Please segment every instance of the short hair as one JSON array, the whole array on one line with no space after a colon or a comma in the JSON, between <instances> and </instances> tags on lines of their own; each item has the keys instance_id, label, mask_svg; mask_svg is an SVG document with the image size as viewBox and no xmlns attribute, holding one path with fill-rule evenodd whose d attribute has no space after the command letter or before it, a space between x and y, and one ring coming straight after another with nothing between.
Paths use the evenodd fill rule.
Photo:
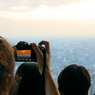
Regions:
<instances>
[{"instance_id":1,"label":"short hair","mask_svg":"<svg viewBox=\"0 0 95 95\"><path fill-rule=\"evenodd\" d=\"M19 83L18 92L17 90L17 95L40 95L38 94L45 95L43 92L45 91L42 92L43 94L41 94L41 93L42 85L41 86L42 82L41 84L42 80L41 82L42 77L40 73L39 74L39 69L37 64L35 63L26 63L28 62L21 64L18 68L16 74L16 76L19 76L20 80L21 81L17 83Z\"/></svg>"},{"instance_id":2,"label":"short hair","mask_svg":"<svg viewBox=\"0 0 95 95\"><path fill-rule=\"evenodd\" d=\"M88 91L91 84L91 80L90 75L86 68L82 66L79 66L75 64L71 64L73 65L70 65L63 69L59 75L58 80L59 89L60 93L63 93L65 95L88 95Z\"/></svg>"}]
</instances>

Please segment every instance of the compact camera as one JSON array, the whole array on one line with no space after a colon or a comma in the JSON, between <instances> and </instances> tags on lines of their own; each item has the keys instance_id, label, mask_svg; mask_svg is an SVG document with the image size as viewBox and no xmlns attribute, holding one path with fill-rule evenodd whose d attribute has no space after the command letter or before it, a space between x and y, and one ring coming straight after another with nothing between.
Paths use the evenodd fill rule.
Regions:
<instances>
[{"instance_id":1,"label":"compact camera","mask_svg":"<svg viewBox=\"0 0 95 95\"><path fill-rule=\"evenodd\" d=\"M15 61L19 62L23 62L27 61L28 62L32 61L33 62L37 62L37 57L35 51L33 49L31 44L25 41L21 41L16 44L18 45L15 45L16 48ZM45 48L41 45L38 45L38 46L42 53L44 53Z\"/></svg>"}]
</instances>

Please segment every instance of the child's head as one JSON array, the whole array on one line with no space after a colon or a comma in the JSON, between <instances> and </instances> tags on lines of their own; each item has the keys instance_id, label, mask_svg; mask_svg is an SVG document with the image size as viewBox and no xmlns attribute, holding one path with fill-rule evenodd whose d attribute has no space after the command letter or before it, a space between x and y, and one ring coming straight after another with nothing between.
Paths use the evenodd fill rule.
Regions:
<instances>
[{"instance_id":1,"label":"child's head","mask_svg":"<svg viewBox=\"0 0 95 95\"><path fill-rule=\"evenodd\" d=\"M74 65L70 65L63 69L60 74L58 78L58 82L59 88L60 93L66 95L81 95L82 94L87 95L88 93L89 88L91 84L91 81L89 73L85 67L81 66L80 66L73 64Z\"/></svg>"}]
</instances>

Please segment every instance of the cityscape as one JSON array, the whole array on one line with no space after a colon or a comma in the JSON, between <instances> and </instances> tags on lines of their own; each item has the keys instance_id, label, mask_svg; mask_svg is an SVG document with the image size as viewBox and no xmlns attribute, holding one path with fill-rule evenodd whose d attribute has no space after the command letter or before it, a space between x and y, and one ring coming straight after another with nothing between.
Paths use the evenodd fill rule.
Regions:
<instances>
[{"instance_id":1,"label":"cityscape","mask_svg":"<svg viewBox=\"0 0 95 95\"><path fill-rule=\"evenodd\" d=\"M94 95L95 93L95 38L50 38L52 39L48 38L45 40L48 40L50 42L51 54L52 54L51 67L52 73L56 84L57 84L57 80L58 76L62 69L65 69L63 68L71 64L75 64L84 66L89 72L91 77L91 86L89 90L89 95ZM9 40L10 41L12 45L14 45L18 42L16 41L20 41L20 39L16 40L13 41L15 42L12 42ZM31 40L34 41L36 43L38 43L41 38L37 39L36 38ZM32 41L28 38L27 40L26 38L23 40L30 42ZM16 70L17 68L20 64L18 63L16 63Z\"/></svg>"}]
</instances>

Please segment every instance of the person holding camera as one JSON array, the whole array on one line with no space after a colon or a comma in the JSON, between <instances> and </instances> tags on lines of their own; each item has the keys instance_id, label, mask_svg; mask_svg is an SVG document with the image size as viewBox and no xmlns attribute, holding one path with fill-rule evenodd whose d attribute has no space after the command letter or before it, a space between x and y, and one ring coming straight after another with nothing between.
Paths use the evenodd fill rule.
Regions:
<instances>
[{"instance_id":1,"label":"person holding camera","mask_svg":"<svg viewBox=\"0 0 95 95\"><path fill-rule=\"evenodd\" d=\"M39 93L40 95L60 95L59 92L54 82L54 80L52 76L51 70L50 70L50 61L51 61L50 45L49 45L49 42L46 41L42 41L39 43L39 45L36 45L35 43L31 43L29 46L27 45L30 48L30 45L31 45L31 47L32 49L30 49L31 51L34 55L31 55L32 57L30 57L31 59L32 60L31 62L28 63L24 63L24 64L20 65L20 67L18 69L16 75L18 75L19 78L21 80L18 82L19 83L18 91L17 91L17 95L27 95L28 94L28 95L38 95ZM25 48L23 48L23 46L22 46L22 42L19 43L19 45L21 45L22 47L19 48L20 50L22 50L22 48L23 48L24 51ZM32 61L37 61L38 64L35 63L35 65L33 63L31 63ZM16 57L18 61L19 60L18 58L20 58L18 56ZM45 46L45 48L42 47L43 44ZM35 56L34 59L32 58L36 54L36 56ZM35 60L35 57L36 57L37 59ZM16 47L19 47L19 46L16 46ZM33 52L35 51L35 54ZM24 58L24 59L27 59L27 58ZM46 82L44 83L44 81ZM36 82L38 83L36 84ZM33 88L34 85L34 88ZM33 50L35 50L33 51ZM39 83L39 82L41 82ZM40 46L39 46L40 45ZM27 49L26 49L27 50ZM44 50L45 50L45 51ZM21 60L21 59L20 59ZM31 82L31 83L30 83ZM30 93L29 93L30 92Z\"/></svg>"}]
</instances>

